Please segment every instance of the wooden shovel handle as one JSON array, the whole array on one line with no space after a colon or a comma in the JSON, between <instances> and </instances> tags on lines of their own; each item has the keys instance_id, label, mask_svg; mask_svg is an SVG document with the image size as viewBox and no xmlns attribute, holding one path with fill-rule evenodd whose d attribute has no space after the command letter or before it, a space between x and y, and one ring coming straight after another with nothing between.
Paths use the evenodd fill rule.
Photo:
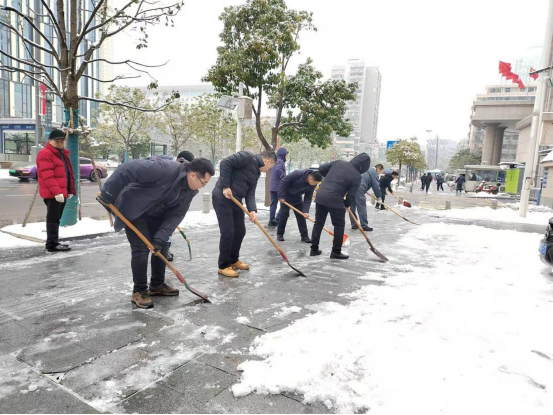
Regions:
<instances>
[{"instance_id":1,"label":"wooden shovel handle","mask_svg":"<svg viewBox=\"0 0 553 415\"><path fill-rule=\"evenodd\" d=\"M373 248L372 244L369 239L362 227L362 226L356 217L350 209L351 208L347 208L347 210L350 216L354 221L361 232L370 246L372 248Z\"/></svg>"},{"instance_id":2,"label":"wooden shovel handle","mask_svg":"<svg viewBox=\"0 0 553 415\"><path fill-rule=\"evenodd\" d=\"M288 203L289 202L284 201L284 204L288 206L288 207L292 209L296 212L303 215L303 212L302 212L298 209ZM328 229L324 227L322 228L331 235L334 236L334 233ZM311 221L313 224L316 221L309 216L306 218Z\"/></svg>"},{"instance_id":3,"label":"wooden shovel handle","mask_svg":"<svg viewBox=\"0 0 553 415\"><path fill-rule=\"evenodd\" d=\"M406 219L403 216L393 209L384 203L382 202L378 202L380 203L384 206L389 210L391 211L398 216L403 219ZM377 200L373 195L368 192L366 193L374 199Z\"/></svg>"},{"instance_id":4,"label":"wooden shovel handle","mask_svg":"<svg viewBox=\"0 0 553 415\"><path fill-rule=\"evenodd\" d=\"M287 257L286 256L280 247L269 234L267 231L256 219L254 222L261 230L279 252L283 258L287 261L288 261ZM236 205L240 207L247 216L251 219L251 216L248 210L233 196L229 197Z\"/></svg>"}]
</instances>

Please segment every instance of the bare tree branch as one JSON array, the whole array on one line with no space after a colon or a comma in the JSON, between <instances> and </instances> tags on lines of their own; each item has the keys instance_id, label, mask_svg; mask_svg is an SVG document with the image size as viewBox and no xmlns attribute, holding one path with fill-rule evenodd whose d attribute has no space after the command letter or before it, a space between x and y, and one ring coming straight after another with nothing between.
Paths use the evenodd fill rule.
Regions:
<instances>
[{"instance_id":1,"label":"bare tree branch","mask_svg":"<svg viewBox=\"0 0 553 415\"><path fill-rule=\"evenodd\" d=\"M141 77L140 75L134 76L119 75L114 78L110 80L102 80L98 78L88 75L83 74L82 77L85 78L91 79L102 83L112 83L118 80L129 79L136 79Z\"/></svg>"},{"instance_id":2,"label":"bare tree branch","mask_svg":"<svg viewBox=\"0 0 553 415\"><path fill-rule=\"evenodd\" d=\"M84 27L80 35L77 40L77 45L81 45L80 44L85 37L87 33L89 33L87 30L90 25L94 20L98 12L104 3L104 0L100 0L91 13L90 17L84 26Z\"/></svg>"},{"instance_id":3,"label":"bare tree branch","mask_svg":"<svg viewBox=\"0 0 553 415\"><path fill-rule=\"evenodd\" d=\"M128 59L124 61L114 62L104 58L96 58L98 59L94 59L86 61L87 63L100 62L105 62L112 65L129 64L129 63L140 66L151 68L161 67L166 65L169 61L169 60L162 64L154 65L148 65L133 61L129 59Z\"/></svg>"},{"instance_id":4,"label":"bare tree branch","mask_svg":"<svg viewBox=\"0 0 553 415\"><path fill-rule=\"evenodd\" d=\"M64 36L61 28L58 23L57 18L58 17L54 15L54 13L50 8L48 4L47 0L40 0L43 6L47 11L50 17L50 20L57 31L57 37L64 46L67 46L65 42L65 36Z\"/></svg>"},{"instance_id":5,"label":"bare tree branch","mask_svg":"<svg viewBox=\"0 0 553 415\"><path fill-rule=\"evenodd\" d=\"M0 25L7 27L9 29L22 39L24 43L25 42L52 55L56 58L58 58L58 56L56 52L45 48L42 46L28 39L19 32L15 27L0 20ZM59 59L57 59L58 61L59 63Z\"/></svg>"},{"instance_id":6,"label":"bare tree branch","mask_svg":"<svg viewBox=\"0 0 553 415\"><path fill-rule=\"evenodd\" d=\"M118 103L100 99L81 96L80 95L79 99L89 101L107 104L111 106L119 106L140 111L145 112L158 112L163 110L171 104L169 103L164 104L157 108L150 109L133 106L122 102Z\"/></svg>"}]
</instances>

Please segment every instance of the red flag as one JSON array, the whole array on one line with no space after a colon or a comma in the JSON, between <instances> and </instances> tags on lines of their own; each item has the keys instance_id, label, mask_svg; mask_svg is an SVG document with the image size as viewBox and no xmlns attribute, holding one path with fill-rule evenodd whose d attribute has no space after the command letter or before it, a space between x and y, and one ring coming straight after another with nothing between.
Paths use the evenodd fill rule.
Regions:
<instances>
[{"instance_id":1,"label":"red flag","mask_svg":"<svg viewBox=\"0 0 553 415\"><path fill-rule=\"evenodd\" d=\"M510 63L506 63L501 61L499 61L499 73L500 73L504 76L511 72L512 68Z\"/></svg>"},{"instance_id":2,"label":"red flag","mask_svg":"<svg viewBox=\"0 0 553 415\"><path fill-rule=\"evenodd\" d=\"M535 73L537 74L530 74L530 77L534 79L534 80L538 79L539 75L540 74ZM530 68L530 72L534 72L535 70L534 68Z\"/></svg>"}]
</instances>

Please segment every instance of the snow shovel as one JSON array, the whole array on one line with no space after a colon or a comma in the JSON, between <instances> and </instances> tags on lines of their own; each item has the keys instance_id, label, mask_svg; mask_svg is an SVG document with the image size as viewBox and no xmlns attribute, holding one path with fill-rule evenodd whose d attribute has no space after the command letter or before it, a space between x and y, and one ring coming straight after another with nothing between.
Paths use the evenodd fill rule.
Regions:
<instances>
[{"instance_id":1,"label":"snow shovel","mask_svg":"<svg viewBox=\"0 0 553 415\"><path fill-rule=\"evenodd\" d=\"M348 235L344 233L343 240L343 246L349 246L350 244L350 240ZM291 208L292 209L296 212L303 215L303 213L296 208L285 201L284 204ZM324 227L322 228L331 235L334 236L334 233L328 229ZM315 220L308 216L307 219L314 223L315 223Z\"/></svg>"},{"instance_id":2,"label":"snow shovel","mask_svg":"<svg viewBox=\"0 0 553 415\"><path fill-rule=\"evenodd\" d=\"M291 265L286 255L279 246L274 240L268 233L264 227L255 219L255 223L261 230L270 241L280 254L289 267L296 271L300 276L307 277L307 276L297 269ZM231 200L238 206L242 209L247 216L251 218L250 214L246 208L233 196L231 196Z\"/></svg>"},{"instance_id":3,"label":"snow shovel","mask_svg":"<svg viewBox=\"0 0 553 415\"><path fill-rule=\"evenodd\" d=\"M350 209L351 208L347 208L347 210L354 221L370 246L370 250L383 262L387 262L388 260L384 255L377 250L375 249L370 240L363 229L360 223L356 217Z\"/></svg>"},{"instance_id":4,"label":"snow shovel","mask_svg":"<svg viewBox=\"0 0 553 415\"><path fill-rule=\"evenodd\" d=\"M96 199L99 203L108 208L117 216L130 228L134 231L137 235L146 245L150 250L154 251L154 247L142 233L130 222L125 218L113 204L108 204L100 197L99 193ZM208 298L208 296L193 288L189 286L184 278L159 251L152 254L157 256L163 260L169 268L176 276L185 287L189 291L195 295L201 298L205 301L211 303L211 302Z\"/></svg>"},{"instance_id":5,"label":"snow shovel","mask_svg":"<svg viewBox=\"0 0 553 415\"><path fill-rule=\"evenodd\" d=\"M397 199L399 203L406 207L410 208L413 206L410 203L402 198L399 197L392 193L393 196Z\"/></svg>"},{"instance_id":6,"label":"snow shovel","mask_svg":"<svg viewBox=\"0 0 553 415\"><path fill-rule=\"evenodd\" d=\"M178 225L177 228L177 229L179 232L183 237L187 243L190 257L190 260L192 260L191 245L186 235Z\"/></svg>"},{"instance_id":7,"label":"snow shovel","mask_svg":"<svg viewBox=\"0 0 553 415\"><path fill-rule=\"evenodd\" d=\"M404 220L412 224L420 226L420 224L413 222L406 218L390 207L382 202L380 202L382 205ZM371 194L367 192L372 198L376 200L376 198Z\"/></svg>"}]
</instances>

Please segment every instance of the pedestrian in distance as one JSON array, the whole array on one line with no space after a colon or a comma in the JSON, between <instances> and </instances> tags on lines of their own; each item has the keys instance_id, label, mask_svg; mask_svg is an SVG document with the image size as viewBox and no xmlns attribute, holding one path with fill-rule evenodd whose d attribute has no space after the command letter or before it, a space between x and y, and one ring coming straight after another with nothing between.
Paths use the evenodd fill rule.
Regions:
<instances>
[{"instance_id":1,"label":"pedestrian in distance","mask_svg":"<svg viewBox=\"0 0 553 415\"><path fill-rule=\"evenodd\" d=\"M428 193L432 180L433 182L433 177L431 173L427 173L426 177L425 182L424 181L426 193Z\"/></svg>"},{"instance_id":2,"label":"pedestrian in distance","mask_svg":"<svg viewBox=\"0 0 553 415\"><path fill-rule=\"evenodd\" d=\"M437 187L437 191L440 191L438 190L444 191L443 185L444 181L443 177L441 175L437 175L436 178Z\"/></svg>"},{"instance_id":3,"label":"pedestrian in distance","mask_svg":"<svg viewBox=\"0 0 553 415\"><path fill-rule=\"evenodd\" d=\"M348 259L350 256L341 252L345 227L345 217L346 211L355 201L355 196L361 182L361 174L365 173L370 167L370 157L365 153L361 153L348 162L341 160L334 161L320 166L319 171L324 178L315 197L316 208L315 223L312 233L311 257L323 254L319 248L320 236L329 213L334 227L334 234L333 247L330 255L331 259Z\"/></svg>"},{"instance_id":4,"label":"pedestrian in distance","mask_svg":"<svg viewBox=\"0 0 553 415\"><path fill-rule=\"evenodd\" d=\"M301 241L307 243L311 243L308 232L306 220L309 216L309 212L315 187L322 181L322 176L320 172L309 169L303 170L296 170L283 178L279 185L278 199L281 204L280 209L280 216L277 231L277 239L284 242L284 235L291 208L283 202L286 202L302 212L303 214L294 211L301 237Z\"/></svg>"},{"instance_id":5,"label":"pedestrian in distance","mask_svg":"<svg viewBox=\"0 0 553 415\"><path fill-rule=\"evenodd\" d=\"M456 196L458 192L462 194L463 188L465 181L465 176L466 175L462 174L458 176L456 180Z\"/></svg>"},{"instance_id":6,"label":"pedestrian in distance","mask_svg":"<svg viewBox=\"0 0 553 415\"><path fill-rule=\"evenodd\" d=\"M257 209L255 199L255 192L261 172L267 172L276 164L276 155L273 151L267 150L255 155L245 151L238 152L222 160L220 164L220 176L212 193L212 203L217 216L221 235L220 239L218 265L218 273L226 277L238 277L236 270L249 270L250 266L240 260L240 251L242 242L246 233L244 218L244 211L231 200L231 196L241 201L245 198L246 206L250 214L250 221L255 222L257 218Z\"/></svg>"},{"instance_id":7,"label":"pedestrian in distance","mask_svg":"<svg viewBox=\"0 0 553 415\"><path fill-rule=\"evenodd\" d=\"M392 181L398 177L398 172L394 171L390 173L388 173L381 177L379 182L381 194L381 199L382 203L376 203L375 207L376 209L385 210L385 205L384 207L383 202L385 202L386 194L387 189L392 195L394 194L391 185Z\"/></svg>"},{"instance_id":8,"label":"pedestrian in distance","mask_svg":"<svg viewBox=\"0 0 553 415\"><path fill-rule=\"evenodd\" d=\"M277 161L275 165L271 170L270 187L271 202L270 209L269 227L274 227L278 225L279 222L280 210L277 216L276 212L278 205L278 196L279 188L281 181L286 175L286 171L285 166L287 154L290 153L282 146L277 152Z\"/></svg>"},{"instance_id":9,"label":"pedestrian in distance","mask_svg":"<svg viewBox=\"0 0 553 415\"><path fill-rule=\"evenodd\" d=\"M151 256L151 280L149 286L147 276L149 253L160 252L163 256L167 255L169 239L186 215L193 197L208 183L215 172L211 162L204 158L195 159L189 163L180 163L156 157L152 159L134 160L120 165L107 180L101 190L102 203L112 204L155 246L152 252L132 229L128 227L117 216L114 223L115 232L125 227L126 235L131 247L131 266L134 284L131 302L140 308L153 308L152 296L175 296L179 294L179 290L170 286L165 283L165 275L166 263L156 255Z\"/></svg>"},{"instance_id":10,"label":"pedestrian in distance","mask_svg":"<svg viewBox=\"0 0 553 415\"><path fill-rule=\"evenodd\" d=\"M421 189L419 190L424 190L426 181L426 173L425 173L420 177L421 183Z\"/></svg>"},{"instance_id":11,"label":"pedestrian in distance","mask_svg":"<svg viewBox=\"0 0 553 415\"><path fill-rule=\"evenodd\" d=\"M371 231L374 229L368 226L366 199L366 193L372 189L377 199L377 203L382 202L381 197L382 193L380 187L379 177L382 173L384 169L382 164L377 164L361 175L361 183L355 197L355 202L350 209L355 216L357 210L357 216L364 231ZM358 229L357 225L351 217L351 225L353 230Z\"/></svg>"},{"instance_id":12,"label":"pedestrian in distance","mask_svg":"<svg viewBox=\"0 0 553 415\"><path fill-rule=\"evenodd\" d=\"M63 252L72 249L66 244L59 243L59 230L60 222L67 200L71 198L75 195L76 189L72 166L69 157L70 151L65 148L66 134L61 130L57 129L53 129L50 133L48 141L44 149L40 150L37 156L36 162L37 166L37 176L40 196L42 197L47 208L46 223L46 227L47 237L45 247L48 252Z\"/></svg>"}]
</instances>

